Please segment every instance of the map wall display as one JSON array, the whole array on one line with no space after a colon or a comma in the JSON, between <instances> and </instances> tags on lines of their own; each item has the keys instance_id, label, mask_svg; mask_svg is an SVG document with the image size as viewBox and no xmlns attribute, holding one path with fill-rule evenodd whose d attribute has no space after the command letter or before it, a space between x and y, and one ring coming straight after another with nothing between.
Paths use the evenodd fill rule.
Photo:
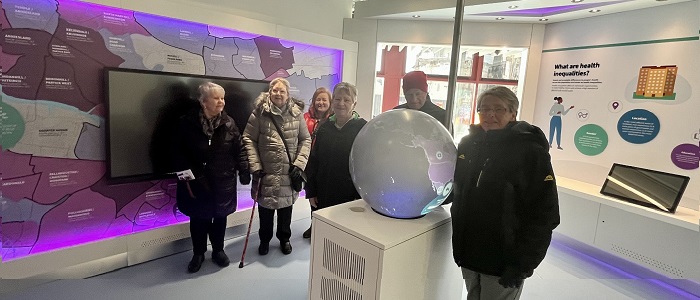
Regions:
<instances>
[{"instance_id":1,"label":"map wall display","mask_svg":"<svg viewBox=\"0 0 700 300\"><path fill-rule=\"evenodd\" d=\"M2 244L1 259L5 261L56 249L180 223L188 220L175 208L175 182L170 179L109 186L106 181L105 144L105 109L102 72L105 66L180 73L263 80L284 77L291 82L291 95L308 102L317 87L332 87L340 80L343 50L326 48L197 23L77 1L1 0L2 12L0 19L2 26L0 65L2 69L0 103L0 209ZM252 204L249 193L239 191L238 210L250 208Z\"/></svg>"},{"instance_id":2,"label":"map wall display","mask_svg":"<svg viewBox=\"0 0 700 300\"><path fill-rule=\"evenodd\" d=\"M698 24L694 22L684 23L685 27L671 24L667 20L684 18L675 14L659 14L654 15L662 25L656 28L654 23L647 25L654 30L639 28L628 28L624 26L584 38L577 37L578 45L543 50L535 113L535 123L543 129L551 145L550 151L557 175L601 186L613 162L689 176L691 180L680 205L697 210L700 203L700 107L700 42L698 38ZM579 22L580 28L586 27L586 32L597 32L598 21L592 19ZM649 39L629 39L635 32L648 32ZM545 37L555 39L565 37L566 33L576 35L574 31L559 31L557 36L550 35ZM624 25L624 13L609 17ZM609 43L598 43L612 35L619 40ZM658 37L657 31L668 36Z\"/></svg>"}]
</instances>

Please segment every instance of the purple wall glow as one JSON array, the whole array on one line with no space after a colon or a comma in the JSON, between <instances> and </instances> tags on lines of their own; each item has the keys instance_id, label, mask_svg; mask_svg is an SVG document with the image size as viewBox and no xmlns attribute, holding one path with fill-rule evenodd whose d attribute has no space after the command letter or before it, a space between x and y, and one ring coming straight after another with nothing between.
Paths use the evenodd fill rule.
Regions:
<instances>
[{"instance_id":1,"label":"purple wall glow","mask_svg":"<svg viewBox=\"0 0 700 300\"><path fill-rule=\"evenodd\" d=\"M106 183L105 145L105 106L103 95L102 70L108 66L236 78L263 79L281 74L289 78L294 95L302 99L309 99L318 86L331 87L341 80L343 51L192 22L77 1L3 0L2 28L4 33L0 63L3 69L0 114L4 116L0 151L0 209L1 256L3 261L185 222L187 218L176 209L175 184L172 180L152 181L110 186ZM253 204L247 185L238 191L238 211L249 209Z\"/></svg>"}]
</instances>

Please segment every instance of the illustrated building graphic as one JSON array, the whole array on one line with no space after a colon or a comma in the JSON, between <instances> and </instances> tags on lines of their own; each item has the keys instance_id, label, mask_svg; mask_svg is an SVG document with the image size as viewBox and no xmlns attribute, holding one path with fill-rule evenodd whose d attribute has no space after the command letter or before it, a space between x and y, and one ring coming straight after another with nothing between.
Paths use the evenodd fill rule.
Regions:
<instances>
[{"instance_id":1,"label":"illustrated building graphic","mask_svg":"<svg viewBox=\"0 0 700 300\"><path fill-rule=\"evenodd\" d=\"M660 98L674 95L675 79L676 81L678 67L675 65L670 65L668 66L644 66L640 68L635 96L644 97Z\"/></svg>"}]
</instances>

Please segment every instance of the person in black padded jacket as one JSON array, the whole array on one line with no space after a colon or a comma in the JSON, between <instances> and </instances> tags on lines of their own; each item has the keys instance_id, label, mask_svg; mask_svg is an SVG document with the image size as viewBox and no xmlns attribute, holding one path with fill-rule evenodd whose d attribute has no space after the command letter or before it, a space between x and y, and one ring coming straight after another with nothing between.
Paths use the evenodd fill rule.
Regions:
<instances>
[{"instance_id":1,"label":"person in black padded jacket","mask_svg":"<svg viewBox=\"0 0 700 300\"><path fill-rule=\"evenodd\" d=\"M311 205L321 209L361 198L352 180L349 168L349 156L355 137L367 122L354 111L357 101L357 90L355 86L345 82L341 82L334 87L331 104L334 114L319 129L310 156L306 171L308 179L306 187L306 196Z\"/></svg>"},{"instance_id":2,"label":"person in black padded jacket","mask_svg":"<svg viewBox=\"0 0 700 300\"><path fill-rule=\"evenodd\" d=\"M507 87L497 86L486 91L477 98L477 109L481 123L470 126L469 134L459 142L455 175L455 187L446 202L452 202L451 208L453 232L452 243L455 262L461 267L468 294L467 299L519 299L524 279L531 276L544 257L551 241L552 231L560 222L556 184L549 154L549 145L541 129L522 121L515 121L518 107L518 97Z\"/></svg>"},{"instance_id":3,"label":"person in black padded jacket","mask_svg":"<svg viewBox=\"0 0 700 300\"><path fill-rule=\"evenodd\" d=\"M237 206L237 171L242 184L249 184L251 180L246 153L243 149L241 135L232 118L223 111L225 91L220 85L208 82L199 86L199 99L200 107L189 112L180 118L173 148L175 170L191 170L194 176L194 180L179 180L177 187L177 203L179 211L190 217L190 229L194 255L188 266L188 270L191 274L200 270L207 248L207 235L212 245L212 260L221 267L229 266L230 261L224 251L224 237L228 215L234 212Z\"/></svg>"}]
</instances>

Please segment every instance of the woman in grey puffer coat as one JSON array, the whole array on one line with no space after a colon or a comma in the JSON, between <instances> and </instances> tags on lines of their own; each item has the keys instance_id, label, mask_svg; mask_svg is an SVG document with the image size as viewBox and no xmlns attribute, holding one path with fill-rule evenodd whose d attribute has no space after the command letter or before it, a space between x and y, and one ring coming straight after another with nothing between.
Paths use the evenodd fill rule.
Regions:
<instances>
[{"instance_id":1,"label":"woman in grey puffer coat","mask_svg":"<svg viewBox=\"0 0 700 300\"><path fill-rule=\"evenodd\" d=\"M290 97L288 92L290 86L288 80L281 78L277 78L271 81L269 91L260 95L256 100L255 108L249 119L243 135L243 140L248 156L250 172L253 173L252 197L258 201L260 224L259 234L260 238L259 254L266 255L269 250L269 243L272 238L274 214L277 210L277 231L276 235L280 242L281 249L284 254L289 254L293 251L289 240L291 236L291 226L292 206L299 195L290 185L290 173L298 173L305 169L310 151L311 139L303 115L304 103ZM280 127L283 133L283 138L278 132L272 120L273 118ZM256 188L260 179L262 182L258 197ZM285 146L285 142L292 160L291 165Z\"/></svg>"}]
</instances>

